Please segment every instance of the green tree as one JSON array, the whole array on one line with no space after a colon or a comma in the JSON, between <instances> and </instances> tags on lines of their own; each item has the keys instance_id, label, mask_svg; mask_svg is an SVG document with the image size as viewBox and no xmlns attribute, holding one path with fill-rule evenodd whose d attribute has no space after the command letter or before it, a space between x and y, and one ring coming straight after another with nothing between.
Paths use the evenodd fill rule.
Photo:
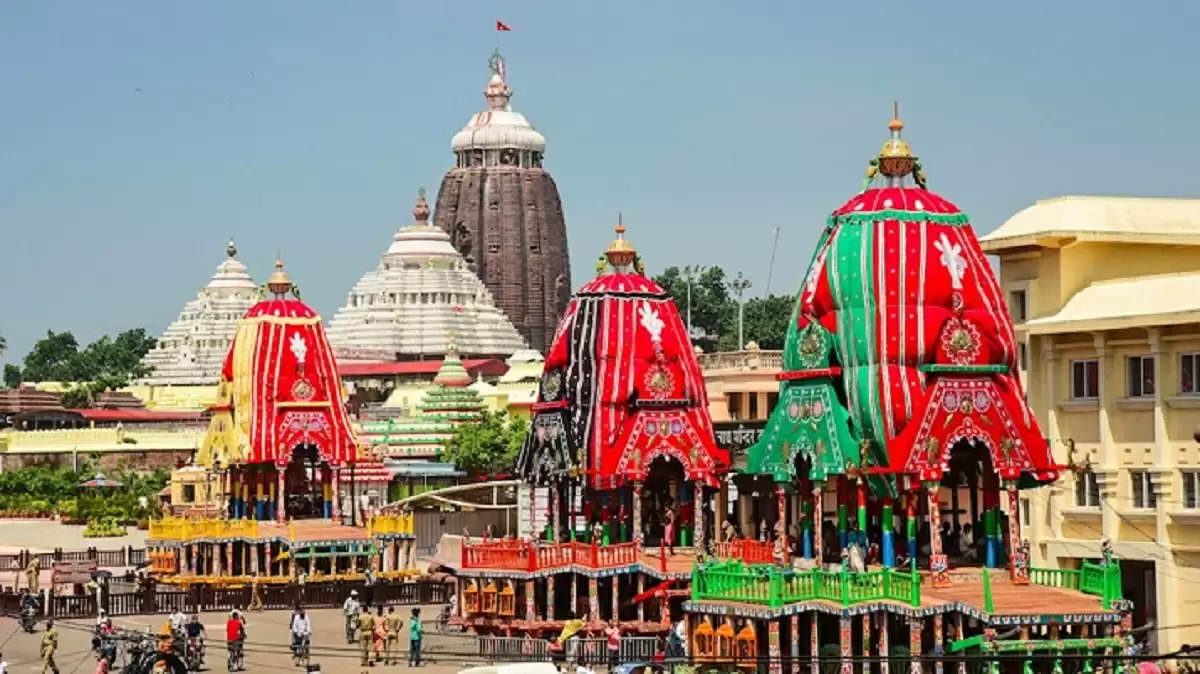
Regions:
<instances>
[{"instance_id":1,"label":"green tree","mask_svg":"<svg viewBox=\"0 0 1200 674\"><path fill-rule=\"evenodd\" d=\"M472 475L494 475L512 471L519 451L524 441L528 425L524 419L509 416L506 412L485 412L484 418L478 423L461 424L455 427L454 433L447 443L441 459L451 462L459 469Z\"/></svg>"},{"instance_id":2,"label":"green tree","mask_svg":"<svg viewBox=\"0 0 1200 674\"><path fill-rule=\"evenodd\" d=\"M791 297L783 295L772 295L765 297L758 297L746 300L743 312L743 326L744 338L747 343L754 340L762 349L777 350L782 349L794 301ZM719 350L734 350L738 349L737 340L736 317L737 308L734 302L733 329L722 333L717 345Z\"/></svg>"},{"instance_id":3,"label":"green tree","mask_svg":"<svg viewBox=\"0 0 1200 674\"><path fill-rule=\"evenodd\" d=\"M56 333L48 330L46 337L38 341L23 361L22 379L26 381L80 381L78 368L79 347L78 342L71 332Z\"/></svg>"},{"instance_id":4,"label":"green tree","mask_svg":"<svg viewBox=\"0 0 1200 674\"><path fill-rule=\"evenodd\" d=\"M88 407L100 392L119 388L128 385L130 381L148 375L152 370L141 362L142 357L155 345L156 340L142 328L121 331L115 338L104 336L80 350L77 341L71 332L56 333L50 330L44 339L38 341L24 360L24 368L6 367L4 374L6 385L14 386L23 381L57 381L75 384L64 395L64 405L71 407Z\"/></svg>"},{"instance_id":5,"label":"green tree","mask_svg":"<svg viewBox=\"0 0 1200 674\"><path fill-rule=\"evenodd\" d=\"M22 378L21 368L13 363L5 364L3 373L4 379L4 383L7 388L16 388L20 385Z\"/></svg>"},{"instance_id":6,"label":"green tree","mask_svg":"<svg viewBox=\"0 0 1200 674\"><path fill-rule=\"evenodd\" d=\"M722 268L714 266L704 270L691 285L691 321L694 331L701 331L704 336L693 340L708 350L712 350L720 336L736 329L736 303L730 295L726 282L726 275ZM677 267L669 267L654 279L674 300L685 325L687 321L688 301L688 284L682 270Z\"/></svg>"}]
</instances>

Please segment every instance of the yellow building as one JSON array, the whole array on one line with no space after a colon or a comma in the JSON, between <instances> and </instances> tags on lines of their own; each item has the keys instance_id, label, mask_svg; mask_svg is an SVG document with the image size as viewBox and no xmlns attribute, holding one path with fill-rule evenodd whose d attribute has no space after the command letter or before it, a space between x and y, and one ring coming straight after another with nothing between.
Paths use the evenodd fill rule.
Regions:
<instances>
[{"instance_id":1,"label":"yellow building","mask_svg":"<svg viewBox=\"0 0 1200 674\"><path fill-rule=\"evenodd\" d=\"M1021 344L1020 358L1028 397L1059 463L1072 465L1056 485L1026 492L1020 517L1031 542L1034 566L1073 567L1082 559L1100 557L1101 538L1108 538L1122 564L1124 595L1135 603L1134 625L1155 620L1158 651L1167 652L1200 638L1200 483L1200 200L1069 196L1036 202L981 239L984 250L999 257L1001 286Z\"/></svg>"},{"instance_id":2,"label":"yellow building","mask_svg":"<svg viewBox=\"0 0 1200 674\"><path fill-rule=\"evenodd\" d=\"M713 422L766 420L778 400L779 383L776 378L782 367L782 352L775 350L760 350L755 342L749 342L743 351L704 353L697 352L697 359L702 371L709 400L709 409Z\"/></svg>"}]
</instances>

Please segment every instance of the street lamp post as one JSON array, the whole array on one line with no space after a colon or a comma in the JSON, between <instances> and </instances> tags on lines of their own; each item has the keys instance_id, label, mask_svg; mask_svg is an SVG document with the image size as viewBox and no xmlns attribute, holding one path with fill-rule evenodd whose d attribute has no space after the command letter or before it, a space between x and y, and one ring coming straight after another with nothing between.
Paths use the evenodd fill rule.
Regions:
<instances>
[{"instance_id":1,"label":"street lamp post","mask_svg":"<svg viewBox=\"0 0 1200 674\"><path fill-rule=\"evenodd\" d=\"M744 335L743 326L744 306L743 297L745 290L751 286L750 280L744 277L743 273L739 271L736 277L729 285L730 289L737 298L738 304L738 346L739 350L744 350Z\"/></svg>"},{"instance_id":2,"label":"street lamp post","mask_svg":"<svg viewBox=\"0 0 1200 674\"><path fill-rule=\"evenodd\" d=\"M689 342L692 338L692 285L697 279L707 268L705 265L686 265L683 269L683 273L686 284L687 291L686 300L686 322Z\"/></svg>"}]
</instances>

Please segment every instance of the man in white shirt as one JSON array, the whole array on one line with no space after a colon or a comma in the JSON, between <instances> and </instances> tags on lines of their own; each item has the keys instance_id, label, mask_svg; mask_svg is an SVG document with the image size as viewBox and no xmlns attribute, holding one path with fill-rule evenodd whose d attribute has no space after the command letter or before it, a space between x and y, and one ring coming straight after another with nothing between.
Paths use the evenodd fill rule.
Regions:
<instances>
[{"instance_id":1,"label":"man in white shirt","mask_svg":"<svg viewBox=\"0 0 1200 674\"><path fill-rule=\"evenodd\" d=\"M298 664L304 651L303 647L305 643L311 636L311 623L303 607L298 606L292 615L291 624L292 646L294 664Z\"/></svg>"},{"instance_id":2,"label":"man in white shirt","mask_svg":"<svg viewBox=\"0 0 1200 674\"><path fill-rule=\"evenodd\" d=\"M345 618L347 643L351 644L355 643L355 622L359 612L360 604L357 597L358 595L357 591L352 590L349 597L345 601L342 608Z\"/></svg>"},{"instance_id":3,"label":"man in white shirt","mask_svg":"<svg viewBox=\"0 0 1200 674\"><path fill-rule=\"evenodd\" d=\"M169 622L172 632L177 634L182 632L186 621L186 616L177 608L169 617Z\"/></svg>"}]
</instances>

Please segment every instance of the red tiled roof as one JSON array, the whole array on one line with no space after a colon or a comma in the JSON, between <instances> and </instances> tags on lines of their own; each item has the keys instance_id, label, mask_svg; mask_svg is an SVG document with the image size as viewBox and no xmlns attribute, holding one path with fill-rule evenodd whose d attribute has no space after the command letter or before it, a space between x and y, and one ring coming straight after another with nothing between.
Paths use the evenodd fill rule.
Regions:
<instances>
[{"instance_id":1,"label":"red tiled roof","mask_svg":"<svg viewBox=\"0 0 1200 674\"><path fill-rule=\"evenodd\" d=\"M164 411L157 411L142 409L75 409L70 411L80 414L85 420L102 422L121 421L133 422L176 421L202 421L204 417L202 412Z\"/></svg>"},{"instance_id":2,"label":"red tiled roof","mask_svg":"<svg viewBox=\"0 0 1200 674\"><path fill-rule=\"evenodd\" d=\"M442 360L423 360L419 361L354 361L338 363L339 374L344 377L359 377L372 376L436 374L442 365ZM499 376L508 370L507 363L497 358L481 358L477 359L466 359L462 361L464 367L470 374L475 375L480 373L486 376Z\"/></svg>"}]
</instances>

